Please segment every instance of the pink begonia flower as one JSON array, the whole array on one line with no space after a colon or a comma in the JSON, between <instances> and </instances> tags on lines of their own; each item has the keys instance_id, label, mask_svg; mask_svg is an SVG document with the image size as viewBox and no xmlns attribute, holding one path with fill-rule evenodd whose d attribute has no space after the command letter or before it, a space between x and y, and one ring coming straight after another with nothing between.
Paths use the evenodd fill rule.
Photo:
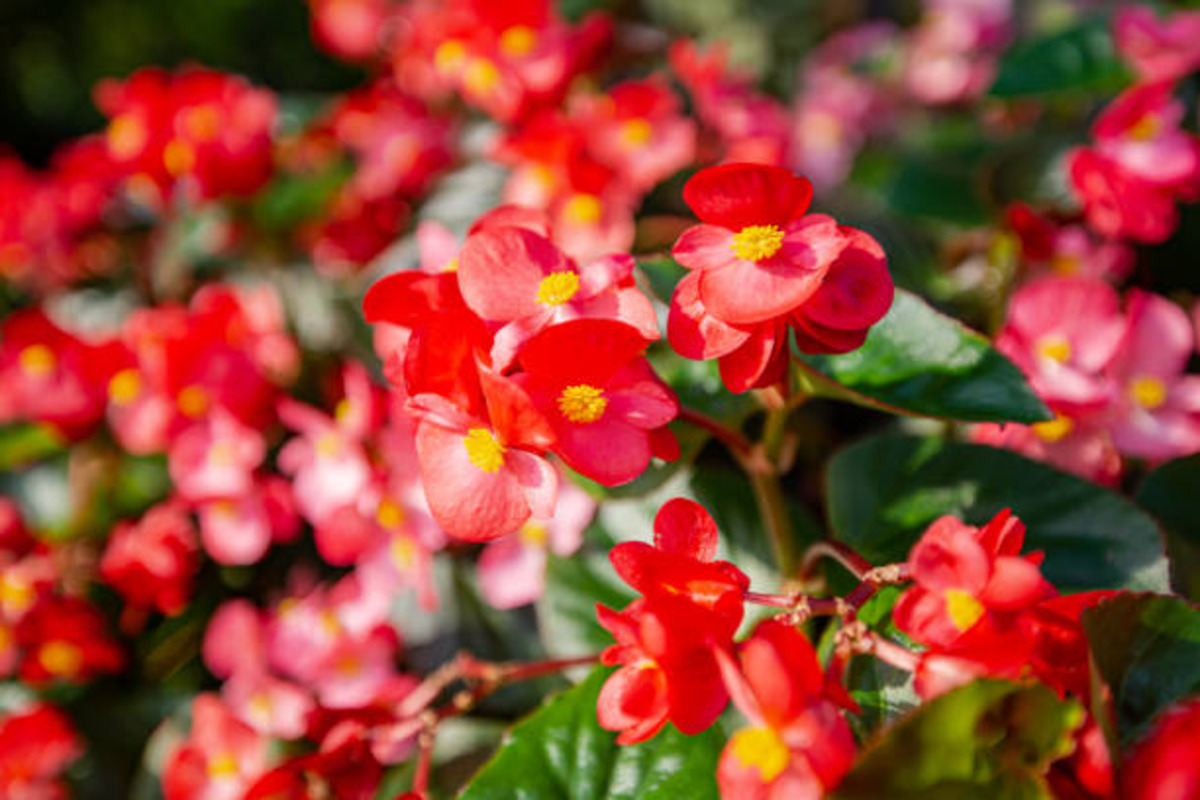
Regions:
<instances>
[{"instance_id":1,"label":"pink begonia flower","mask_svg":"<svg viewBox=\"0 0 1200 800\"><path fill-rule=\"evenodd\" d=\"M1164 297L1133 289L1127 309L1128 328L1119 352L1108 369L1108 374L1118 386L1110 424L1114 441L1121 452L1130 456L1158 461L1186 455L1200 450L1200 375L1184 374L1195 345L1195 335L1186 313Z\"/></svg>"},{"instance_id":2,"label":"pink begonia flower","mask_svg":"<svg viewBox=\"0 0 1200 800\"><path fill-rule=\"evenodd\" d=\"M357 437L341 428L334 419L315 409L285 397L278 405L279 418L290 428L301 434L286 443L279 453L278 463L281 470L292 476L295 502L302 516L315 526L341 507L353 503L368 484L371 472L366 453Z\"/></svg>"},{"instance_id":3,"label":"pink begonia flower","mask_svg":"<svg viewBox=\"0 0 1200 800\"><path fill-rule=\"evenodd\" d=\"M200 524L200 538L206 552L218 563L229 565L242 565L255 563L263 557L273 541L287 540L277 534L279 519L272 503L277 502L264 491L254 486L241 495L204 501L196 506Z\"/></svg>"},{"instance_id":4,"label":"pink begonia flower","mask_svg":"<svg viewBox=\"0 0 1200 800\"><path fill-rule=\"evenodd\" d=\"M1074 419L1059 413L1053 420L1028 426L1011 423L1002 425L991 423L977 425L972 428L970 438L975 442L1014 451L1033 459L1106 486L1116 486L1122 472L1122 460L1107 429L1097 422Z\"/></svg>"},{"instance_id":5,"label":"pink begonia flower","mask_svg":"<svg viewBox=\"0 0 1200 800\"><path fill-rule=\"evenodd\" d=\"M49 554L33 552L18 559L0 551L0 621L15 623L21 619L44 598L52 594L59 577L59 571Z\"/></svg>"},{"instance_id":6,"label":"pink begonia flower","mask_svg":"<svg viewBox=\"0 0 1200 800\"><path fill-rule=\"evenodd\" d=\"M192 724L189 738L169 757L163 773L164 800L239 800L254 780L268 768L267 740L238 720L214 694L207 693L197 696L192 705Z\"/></svg>"},{"instance_id":7,"label":"pink begonia flower","mask_svg":"<svg viewBox=\"0 0 1200 800\"><path fill-rule=\"evenodd\" d=\"M1084 412L1101 407L1112 398L1112 385L1101 372L1112 359L1121 341L1125 325L1119 310L1119 298L1113 287L1094 279L1047 277L1031 281L1020 289L1010 301L1007 321L995 344L1025 372L1038 396L1049 403L1068 412Z\"/></svg>"},{"instance_id":8,"label":"pink begonia flower","mask_svg":"<svg viewBox=\"0 0 1200 800\"><path fill-rule=\"evenodd\" d=\"M549 240L527 229L510 227L483 230L469 237L461 252L458 274L463 297L468 307L482 318L498 326L492 351L493 367L498 371L506 370L524 342L543 329L557 322L584 317L622 320L638 329L647 339L659 339L657 318L651 303L634 284L632 256L613 255L579 266Z\"/></svg>"},{"instance_id":9,"label":"pink begonia flower","mask_svg":"<svg viewBox=\"0 0 1200 800\"><path fill-rule=\"evenodd\" d=\"M438 602L432 575L432 554L446 543L446 536L434 522L428 510L418 479L400 484L404 492L398 495L377 493L367 499L374 526L379 533L372 548L365 552L358 564L358 573L367 592L376 591L393 598L406 587L415 589L421 607L430 610L436 609Z\"/></svg>"},{"instance_id":10,"label":"pink begonia flower","mask_svg":"<svg viewBox=\"0 0 1200 800\"><path fill-rule=\"evenodd\" d=\"M1131 5L1118 11L1114 21L1114 30L1117 48L1121 56L1134 67L1140 78L1146 81L1171 81L1179 79L1200 68L1200 11L1178 11L1161 19L1152 8L1142 5Z\"/></svg>"},{"instance_id":11,"label":"pink begonia flower","mask_svg":"<svg viewBox=\"0 0 1200 800\"><path fill-rule=\"evenodd\" d=\"M587 493L572 483L562 482L554 514L550 519L528 521L515 533L490 543L484 549L478 561L479 586L484 599L496 608L507 609L516 608L536 601L543 593L548 552L560 558L574 554L582 544L583 533L595 513L595 503Z\"/></svg>"},{"instance_id":12,"label":"pink begonia flower","mask_svg":"<svg viewBox=\"0 0 1200 800\"><path fill-rule=\"evenodd\" d=\"M1101 235L1114 238L1126 238L1145 243L1160 243L1169 238L1179 224L1174 192L1169 188L1138 179L1124 172L1117 163L1103 157L1091 148L1079 147L1068 153L1065 163L1071 185L1083 204L1088 225Z\"/></svg>"},{"instance_id":13,"label":"pink begonia flower","mask_svg":"<svg viewBox=\"0 0 1200 800\"><path fill-rule=\"evenodd\" d=\"M1107 106L1092 128L1096 152L1116 163L1127 174L1158 186L1168 187L1193 196L1200 182L1200 139L1179 127L1185 115L1184 105L1172 96L1173 87L1168 82L1137 86L1126 90Z\"/></svg>"},{"instance_id":14,"label":"pink begonia flower","mask_svg":"<svg viewBox=\"0 0 1200 800\"><path fill-rule=\"evenodd\" d=\"M315 707L312 695L306 690L295 684L272 676L264 671L237 672L222 686L221 697L231 712L241 721L263 735L283 739L299 739L305 735L307 717Z\"/></svg>"},{"instance_id":15,"label":"pink begonia flower","mask_svg":"<svg viewBox=\"0 0 1200 800\"><path fill-rule=\"evenodd\" d=\"M379 692L396 672L395 665L398 643L395 631L389 625L381 625L365 636L344 636L324 654L323 659L317 664L310 681L322 706L333 709L362 707L371 704Z\"/></svg>"},{"instance_id":16,"label":"pink begonia flower","mask_svg":"<svg viewBox=\"0 0 1200 800\"><path fill-rule=\"evenodd\" d=\"M986 91L994 76L996 59L1000 51L1006 46L1011 35L1012 0L931 0L926 3L925 15L910 40L906 66L906 82L909 93L919 101L931 104L953 103L973 98Z\"/></svg>"},{"instance_id":17,"label":"pink begonia flower","mask_svg":"<svg viewBox=\"0 0 1200 800\"><path fill-rule=\"evenodd\" d=\"M1127 277L1134 267L1135 256L1131 247L1124 243L1099 237L1082 224L1064 225L1042 216L1026 205L1018 203L1010 207L1007 214L1009 224L1020 239L1022 260L1026 269L1035 275L1050 274L1066 277L1094 278L1116 283Z\"/></svg>"},{"instance_id":18,"label":"pink begonia flower","mask_svg":"<svg viewBox=\"0 0 1200 800\"><path fill-rule=\"evenodd\" d=\"M205 632L201 652L204 663L208 670L220 679L226 679L239 674L263 672L267 665L266 644L265 614L247 600L235 599L223 603L213 615Z\"/></svg>"},{"instance_id":19,"label":"pink begonia flower","mask_svg":"<svg viewBox=\"0 0 1200 800\"><path fill-rule=\"evenodd\" d=\"M169 453L169 471L176 490L184 498L191 501L200 501L243 496L252 489L255 471L265 455L265 444L261 435L255 430L244 425L223 410L217 409L181 433L172 443Z\"/></svg>"}]
</instances>

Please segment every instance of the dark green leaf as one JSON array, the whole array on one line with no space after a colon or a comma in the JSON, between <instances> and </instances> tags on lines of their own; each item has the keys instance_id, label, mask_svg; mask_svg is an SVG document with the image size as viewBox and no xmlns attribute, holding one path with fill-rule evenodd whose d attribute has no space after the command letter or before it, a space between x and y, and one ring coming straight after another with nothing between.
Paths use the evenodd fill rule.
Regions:
<instances>
[{"instance_id":1,"label":"dark green leaf","mask_svg":"<svg viewBox=\"0 0 1200 800\"><path fill-rule=\"evenodd\" d=\"M37 424L15 424L0 428L0 470L8 471L19 469L63 450L65 442L50 426Z\"/></svg>"},{"instance_id":2,"label":"dark green leaf","mask_svg":"<svg viewBox=\"0 0 1200 800\"><path fill-rule=\"evenodd\" d=\"M1154 522L1130 501L1113 492L1008 451L985 446L883 435L861 441L839 452L830 465L827 494L830 523L835 537L853 546L870 561L881 564L902 560L928 524L943 514L954 514L973 524L982 524L1003 508L1010 508L1028 527L1024 549L1045 551L1044 575L1062 592L1107 588L1127 588L1158 591L1167 589L1167 568L1160 535Z\"/></svg>"},{"instance_id":3,"label":"dark green leaf","mask_svg":"<svg viewBox=\"0 0 1200 800\"><path fill-rule=\"evenodd\" d=\"M1030 95L1077 91L1115 92L1129 82L1129 75L1116 53L1107 18L1093 18L1075 27L1017 45L1001 58L997 77L991 89L992 96L1009 98Z\"/></svg>"},{"instance_id":4,"label":"dark green leaf","mask_svg":"<svg viewBox=\"0 0 1200 800\"><path fill-rule=\"evenodd\" d=\"M888 205L897 213L906 216L923 217L965 226L981 225L988 221L988 210L974 176L978 171L978 158L971 158L964 154L949 156L943 154L936 158L908 158L899 167L886 192Z\"/></svg>"},{"instance_id":5,"label":"dark green leaf","mask_svg":"<svg viewBox=\"0 0 1200 800\"><path fill-rule=\"evenodd\" d=\"M1033 392L1018 369L988 343L986 338L939 312L914 295L898 289L894 305L886 317L872 329L863 347L841 356L799 356L808 385L804 388L819 395L841 397L860 404L901 413L968 421L1033 422L1051 419L1050 413Z\"/></svg>"},{"instance_id":6,"label":"dark green leaf","mask_svg":"<svg viewBox=\"0 0 1200 800\"><path fill-rule=\"evenodd\" d=\"M1149 595L1121 595L1084 611L1082 621L1099 675L1111 691L1117 733L1122 746L1127 746L1146 732L1154 716L1177 701L1200 691L1200 611L1181 598Z\"/></svg>"},{"instance_id":7,"label":"dark green leaf","mask_svg":"<svg viewBox=\"0 0 1200 800\"><path fill-rule=\"evenodd\" d=\"M965 798L1006 800L1051 797L1042 777L1047 763L1072 751L1071 733L1084 717L1078 704L1061 701L1051 689L1041 685L1022 685L993 681L978 681L949 692L924 705L892 727L865 754L832 796L844 800L855 798Z\"/></svg>"},{"instance_id":8,"label":"dark green leaf","mask_svg":"<svg viewBox=\"0 0 1200 800\"><path fill-rule=\"evenodd\" d=\"M666 800L716 798L715 768L723 742L715 729L690 738L670 728L644 744L625 747L616 746L615 734L601 729L596 719L596 699L610 670L598 668L581 684L556 697L514 727L493 759L485 766L462 794L463 800L591 800L610 799Z\"/></svg>"},{"instance_id":9,"label":"dark green leaf","mask_svg":"<svg viewBox=\"0 0 1200 800\"><path fill-rule=\"evenodd\" d=\"M1166 463L1149 475L1137 493L1136 498L1141 505L1153 513L1165 530L1168 553L1170 557L1173 589L1193 600L1200 599L1200 517L1196 511L1196 493L1200 483L1200 453Z\"/></svg>"}]
</instances>

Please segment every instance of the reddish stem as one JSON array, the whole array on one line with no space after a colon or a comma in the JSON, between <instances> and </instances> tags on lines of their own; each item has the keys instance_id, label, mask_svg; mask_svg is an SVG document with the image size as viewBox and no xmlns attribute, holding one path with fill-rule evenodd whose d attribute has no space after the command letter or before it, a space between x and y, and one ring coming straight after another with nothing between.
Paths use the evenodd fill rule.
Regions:
<instances>
[{"instance_id":1,"label":"reddish stem","mask_svg":"<svg viewBox=\"0 0 1200 800\"><path fill-rule=\"evenodd\" d=\"M811 576L819 560L824 557L831 558L848 570L860 581L866 580L869 574L874 570L874 566L850 547L839 542L828 540L824 540L811 545L806 552L802 561L800 569L801 578L807 578Z\"/></svg>"},{"instance_id":2,"label":"reddish stem","mask_svg":"<svg viewBox=\"0 0 1200 800\"><path fill-rule=\"evenodd\" d=\"M697 410L681 406L678 415L679 419L707 431L731 449L740 457L746 459L753 459L755 450L754 445L744 435L715 419Z\"/></svg>"},{"instance_id":3,"label":"reddish stem","mask_svg":"<svg viewBox=\"0 0 1200 800\"><path fill-rule=\"evenodd\" d=\"M864 650L885 663L902 670L912 673L916 671L918 663L918 655L873 632L865 634Z\"/></svg>"}]
</instances>

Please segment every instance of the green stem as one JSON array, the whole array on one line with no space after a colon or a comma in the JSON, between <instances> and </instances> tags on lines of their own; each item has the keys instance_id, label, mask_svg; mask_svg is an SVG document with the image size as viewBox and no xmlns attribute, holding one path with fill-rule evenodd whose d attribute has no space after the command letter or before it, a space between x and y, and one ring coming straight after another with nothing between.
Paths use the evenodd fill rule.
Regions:
<instances>
[{"instance_id":1,"label":"green stem","mask_svg":"<svg viewBox=\"0 0 1200 800\"><path fill-rule=\"evenodd\" d=\"M789 408L769 409L764 424L761 446L769 469L756 469L751 465L745 465L767 534L771 541L777 565L782 575L791 579L796 565L796 551L790 516L787 508L777 465L788 418Z\"/></svg>"}]
</instances>

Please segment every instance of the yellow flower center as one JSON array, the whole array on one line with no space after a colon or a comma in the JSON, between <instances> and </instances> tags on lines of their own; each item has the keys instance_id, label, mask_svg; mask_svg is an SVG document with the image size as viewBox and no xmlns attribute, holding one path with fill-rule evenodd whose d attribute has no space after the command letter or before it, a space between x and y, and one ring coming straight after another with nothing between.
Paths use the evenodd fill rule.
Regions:
<instances>
[{"instance_id":1,"label":"yellow flower center","mask_svg":"<svg viewBox=\"0 0 1200 800\"><path fill-rule=\"evenodd\" d=\"M337 434L330 432L326 432L319 436L315 443L314 448L318 456L325 459L331 459L337 457L341 451L342 443L340 438Z\"/></svg>"},{"instance_id":2,"label":"yellow flower center","mask_svg":"<svg viewBox=\"0 0 1200 800\"><path fill-rule=\"evenodd\" d=\"M653 129L649 122L639 117L625 122L621 129L621 138L624 144L630 147L641 147L648 143L653 135Z\"/></svg>"},{"instance_id":3,"label":"yellow flower center","mask_svg":"<svg viewBox=\"0 0 1200 800\"><path fill-rule=\"evenodd\" d=\"M17 616L32 607L35 599L35 593L32 586L27 582L13 579L9 577L0 576L0 607L7 611L9 616Z\"/></svg>"},{"instance_id":4,"label":"yellow flower center","mask_svg":"<svg viewBox=\"0 0 1200 800\"><path fill-rule=\"evenodd\" d=\"M1074 423L1069 417L1059 414L1053 420L1036 423L1032 426L1033 432L1041 439L1049 443L1053 443L1061 440L1070 434L1074 428Z\"/></svg>"},{"instance_id":5,"label":"yellow flower center","mask_svg":"<svg viewBox=\"0 0 1200 800\"><path fill-rule=\"evenodd\" d=\"M1059 254L1054 257L1051 263L1051 271L1058 275L1069 276L1077 274L1080 270L1081 266L1081 260L1077 256L1065 254Z\"/></svg>"},{"instance_id":6,"label":"yellow flower center","mask_svg":"<svg viewBox=\"0 0 1200 800\"><path fill-rule=\"evenodd\" d=\"M237 775L239 771L238 764L235 755L229 752L225 752L217 755L210 759L207 766L208 775L213 778L233 777Z\"/></svg>"},{"instance_id":7,"label":"yellow flower center","mask_svg":"<svg viewBox=\"0 0 1200 800\"><path fill-rule=\"evenodd\" d=\"M182 127L192 138L198 141L207 141L216 138L220 131L221 123L221 117L217 108L210 104L205 104L189 109L183 113Z\"/></svg>"},{"instance_id":8,"label":"yellow flower center","mask_svg":"<svg viewBox=\"0 0 1200 800\"><path fill-rule=\"evenodd\" d=\"M1158 119L1150 114L1143 117L1129 129L1128 135L1131 139L1142 142L1151 140L1157 136L1161 130L1161 126Z\"/></svg>"},{"instance_id":9,"label":"yellow flower center","mask_svg":"<svg viewBox=\"0 0 1200 800\"><path fill-rule=\"evenodd\" d=\"M443 265L440 272L447 273L453 273L458 271L459 265L459 260L458 256L454 256Z\"/></svg>"},{"instance_id":10,"label":"yellow flower center","mask_svg":"<svg viewBox=\"0 0 1200 800\"><path fill-rule=\"evenodd\" d=\"M985 612L984 606L973 596L960 590L950 589L945 592L945 597L947 612L956 628L961 632L965 632L974 626Z\"/></svg>"},{"instance_id":11,"label":"yellow flower center","mask_svg":"<svg viewBox=\"0 0 1200 800\"><path fill-rule=\"evenodd\" d=\"M109 399L118 406L127 406L134 402L142 392L142 382L140 374L136 369L128 368L117 373L110 381L108 387Z\"/></svg>"},{"instance_id":12,"label":"yellow flower center","mask_svg":"<svg viewBox=\"0 0 1200 800\"><path fill-rule=\"evenodd\" d=\"M202 386L192 385L181 390L176 399L180 412L189 417L199 417L209 409L210 399L208 393Z\"/></svg>"},{"instance_id":13,"label":"yellow flower center","mask_svg":"<svg viewBox=\"0 0 1200 800\"><path fill-rule=\"evenodd\" d=\"M752 225L743 228L734 235L731 247L736 255L740 259L757 262L767 259L773 256L781 249L784 236L784 231L776 225Z\"/></svg>"},{"instance_id":14,"label":"yellow flower center","mask_svg":"<svg viewBox=\"0 0 1200 800\"><path fill-rule=\"evenodd\" d=\"M163 164L169 174L175 177L191 172L196 165L196 152L188 143L178 139L174 139L163 149Z\"/></svg>"},{"instance_id":15,"label":"yellow flower center","mask_svg":"<svg viewBox=\"0 0 1200 800\"><path fill-rule=\"evenodd\" d=\"M596 422L604 415L607 405L607 400L602 389L586 384L579 384L566 387L561 393L557 400L558 407L563 416L571 422L581 424L588 424Z\"/></svg>"},{"instance_id":16,"label":"yellow flower center","mask_svg":"<svg viewBox=\"0 0 1200 800\"><path fill-rule=\"evenodd\" d=\"M471 428L463 440L470 462L479 469L487 473L496 473L504 466L504 455L506 448L498 442L492 432L485 428Z\"/></svg>"},{"instance_id":17,"label":"yellow flower center","mask_svg":"<svg viewBox=\"0 0 1200 800\"><path fill-rule=\"evenodd\" d=\"M414 565L416 558L416 548L412 541L405 537L395 537L390 546L390 553L394 564L399 571L404 572L408 570Z\"/></svg>"},{"instance_id":18,"label":"yellow flower center","mask_svg":"<svg viewBox=\"0 0 1200 800\"><path fill-rule=\"evenodd\" d=\"M53 372L57 364L57 359L54 353L47 345L35 344L23 348L18 357L19 367L28 375L34 377L43 377Z\"/></svg>"},{"instance_id":19,"label":"yellow flower center","mask_svg":"<svg viewBox=\"0 0 1200 800\"><path fill-rule=\"evenodd\" d=\"M551 273L543 278L539 283L535 298L537 302L546 306L559 306L571 300L578 291L580 284L578 275L574 272L565 271Z\"/></svg>"},{"instance_id":20,"label":"yellow flower center","mask_svg":"<svg viewBox=\"0 0 1200 800\"><path fill-rule=\"evenodd\" d=\"M1140 406L1148 410L1156 409L1166 401L1167 395L1167 388L1163 381L1151 376L1141 376L1130 383L1128 391L1131 399Z\"/></svg>"},{"instance_id":21,"label":"yellow flower center","mask_svg":"<svg viewBox=\"0 0 1200 800\"><path fill-rule=\"evenodd\" d=\"M474 58L468 64L463 77L465 87L474 94L484 94L493 88L499 83L501 75L499 70L493 62L484 58Z\"/></svg>"},{"instance_id":22,"label":"yellow flower center","mask_svg":"<svg viewBox=\"0 0 1200 800\"><path fill-rule=\"evenodd\" d=\"M1072 348L1070 342L1062 336L1047 336L1038 341L1037 352L1044 357L1063 364L1070 360L1072 353Z\"/></svg>"},{"instance_id":23,"label":"yellow flower center","mask_svg":"<svg viewBox=\"0 0 1200 800\"><path fill-rule=\"evenodd\" d=\"M455 72L462 64L467 54L467 46L460 40L449 40L442 43L436 50L434 56L435 69L445 74Z\"/></svg>"},{"instance_id":24,"label":"yellow flower center","mask_svg":"<svg viewBox=\"0 0 1200 800\"><path fill-rule=\"evenodd\" d=\"M523 544L533 547L544 547L548 541L549 537L549 532L546 526L540 523L534 522L527 522L521 528L519 532L520 539Z\"/></svg>"},{"instance_id":25,"label":"yellow flower center","mask_svg":"<svg viewBox=\"0 0 1200 800\"><path fill-rule=\"evenodd\" d=\"M147 138L147 132L146 127L140 119L132 115L125 114L118 116L111 121L107 130L106 141L109 152L115 157L122 160L131 158L139 153L145 145Z\"/></svg>"},{"instance_id":26,"label":"yellow flower center","mask_svg":"<svg viewBox=\"0 0 1200 800\"><path fill-rule=\"evenodd\" d=\"M600 221L603 211L603 207L599 198L591 194L579 193L573 195L564 206L564 214L569 222L580 225L594 225Z\"/></svg>"},{"instance_id":27,"label":"yellow flower center","mask_svg":"<svg viewBox=\"0 0 1200 800\"><path fill-rule=\"evenodd\" d=\"M744 767L756 768L763 783L769 783L775 780L786 768L790 759L790 751L776 731L767 727L753 727L740 730L731 737L729 745L734 756Z\"/></svg>"},{"instance_id":28,"label":"yellow flower center","mask_svg":"<svg viewBox=\"0 0 1200 800\"><path fill-rule=\"evenodd\" d=\"M53 676L69 678L77 675L83 664L83 657L82 652L78 646L69 642L60 640L46 643L39 650L39 660L43 668Z\"/></svg>"},{"instance_id":29,"label":"yellow flower center","mask_svg":"<svg viewBox=\"0 0 1200 800\"><path fill-rule=\"evenodd\" d=\"M505 30L500 37L499 44L500 49L507 57L518 58L528 55L536 46L538 39L537 33L530 27L523 25L516 25Z\"/></svg>"},{"instance_id":30,"label":"yellow flower center","mask_svg":"<svg viewBox=\"0 0 1200 800\"><path fill-rule=\"evenodd\" d=\"M385 498L378 504L376 515L376 520L381 527L390 530L400 527L405 522L405 514L402 508L396 503L389 498Z\"/></svg>"}]
</instances>

